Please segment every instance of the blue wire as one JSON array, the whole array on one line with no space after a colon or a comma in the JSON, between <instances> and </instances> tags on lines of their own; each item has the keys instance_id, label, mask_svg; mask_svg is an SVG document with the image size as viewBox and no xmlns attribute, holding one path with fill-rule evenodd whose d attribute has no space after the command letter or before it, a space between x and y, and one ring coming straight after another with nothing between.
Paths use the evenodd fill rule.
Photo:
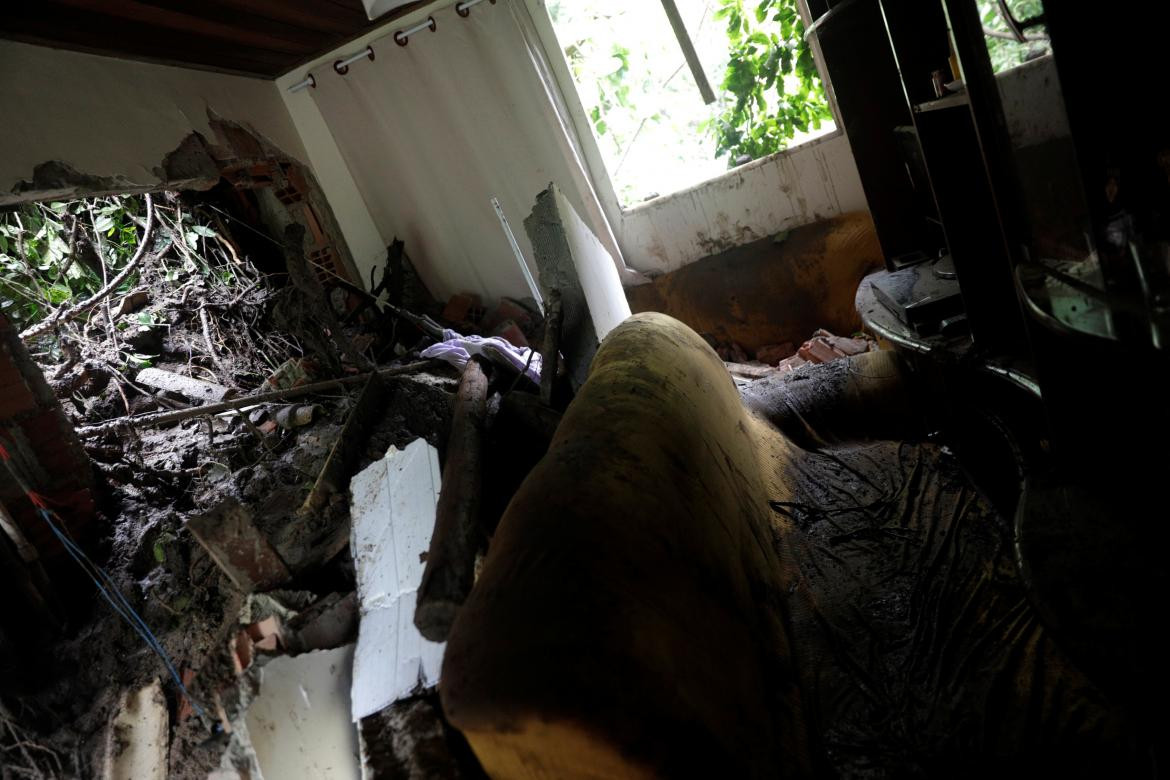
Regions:
<instances>
[{"instance_id":1,"label":"blue wire","mask_svg":"<svg viewBox=\"0 0 1170 780\"><path fill-rule=\"evenodd\" d=\"M180 690L201 717L206 717L205 712L193 699L183 683L165 650L146 624L125 599L110 576L87 557L84 552L53 523L51 515L47 510L40 509L42 517L73 558L80 564L112 609L129 624L143 640L161 659ZM110 589L105 588L94 572L104 580ZM111 592L117 597L117 602L110 596Z\"/></svg>"},{"instance_id":2,"label":"blue wire","mask_svg":"<svg viewBox=\"0 0 1170 780\"><path fill-rule=\"evenodd\" d=\"M181 692L201 718L207 719L205 711L193 698L182 681L169 656L146 624L125 599L108 573L92 562L80 548L59 529L53 520L51 511L39 506L38 511L56 537L94 583L103 597L115 612L132 627L139 636L162 661ZM110 590L122 604L120 606L110 594ZM105 580L110 587L108 591L100 580Z\"/></svg>"},{"instance_id":3,"label":"blue wire","mask_svg":"<svg viewBox=\"0 0 1170 780\"><path fill-rule=\"evenodd\" d=\"M86 573L115 613L128 623L153 652L161 659L182 694L201 718L207 720L206 713L190 694L165 650L146 624L125 598L111 576L92 561L54 522L55 513L34 500L38 513L69 554ZM0 441L0 459L17 484L33 499L33 494L19 474L9 462L8 453ZM121 605L110 596L111 592L116 596ZM102 583L102 579L109 587L109 591Z\"/></svg>"}]
</instances>

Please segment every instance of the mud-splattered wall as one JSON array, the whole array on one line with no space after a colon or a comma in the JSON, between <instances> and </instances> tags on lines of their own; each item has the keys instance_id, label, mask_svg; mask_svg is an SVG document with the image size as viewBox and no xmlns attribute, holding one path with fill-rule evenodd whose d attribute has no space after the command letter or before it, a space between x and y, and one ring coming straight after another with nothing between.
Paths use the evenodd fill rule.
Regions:
<instances>
[{"instance_id":1,"label":"mud-splattered wall","mask_svg":"<svg viewBox=\"0 0 1170 780\"><path fill-rule=\"evenodd\" d=\"M292 158L307 160L304 148L273 82L77 53L0 40L0 103L6 116L0 127L0 204L53 193L52 181L34 182L34 168L50 161L63 163L85 177L81 188L87 192L153 189L171 182L162 167L165 157L179 148L193 131L213 139L208 113L248 126ZM60 188L69 192L67 180Z\"/></svg>"},{"instance_id":2,"label":"mud-splattered wall","mask_svg":"<svg viewBox=\"0 0 1170 780\"><path fill-rule=\"evenodd\" d=\"M719 342L735 342L752 354L762 346L787 343L798 345L820 327L843 335L860 329L861 323L854 306L854 292L865 274L882 266L883 258L869 213L855 212L798 228L779 238L767 238L723 252L657 278L652 284L626 289L634 312L655 311L666 313Z\"/></svg>"},{"instance_id":3,"label":"mud-splattered wall","mask_svg":"<svg viewBox=\"0 0 1170 780\"><path fill-rule=\"evenodd\" d=\"M714 254L772 236L779 232L849 212L868 210L848 140L843 133L837 133L740 167L727 175L686 190L622 211L614 228L628 265L642 272L670 272Z\"/></svg>"},{"instance_id":4,"label":"mud-splattered wall","mask_svg":"<svg viewBox=\"0 0 1170 780\"><path fill-rule=\"evenodd\" d=\"M868 211L848 139L841 133L834 134L741 167L721 178L618 212L607 209L627 264L643 272L670 272L710 256L784 231L853 211ZM1013 143L1030 150L1069 135L1051 58L1045 57L1001 74L999 81ZM1039 186L1052 180L1046 175L1025 178L1025 186ZM1049 186L1048 196L1060 200L1060 187Z\"/></svg>"}]
</instances>

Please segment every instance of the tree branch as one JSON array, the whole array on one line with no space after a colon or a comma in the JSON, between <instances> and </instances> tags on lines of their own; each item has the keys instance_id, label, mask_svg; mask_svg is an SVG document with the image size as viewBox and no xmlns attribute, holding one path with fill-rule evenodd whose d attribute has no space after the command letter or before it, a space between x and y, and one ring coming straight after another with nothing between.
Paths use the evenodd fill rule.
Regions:
<instances>
[{"instance_id":1,"label":"tree branch","mask_svg":"<svg viewBox=\"0 0 1170 780\"><path fill-rule=\"evenodd\" d=\"M154 208L152 196L148 193L144 196L147 207L147 217L143 235L136 252L126 267L91 297L82 303L59 309L54 314L20 333L21 339L29 339L54 329L60 324L74 319L88 312L122 284L135 270L144 256L151 237L154 221Z\"/></svg>"}]
</instances>

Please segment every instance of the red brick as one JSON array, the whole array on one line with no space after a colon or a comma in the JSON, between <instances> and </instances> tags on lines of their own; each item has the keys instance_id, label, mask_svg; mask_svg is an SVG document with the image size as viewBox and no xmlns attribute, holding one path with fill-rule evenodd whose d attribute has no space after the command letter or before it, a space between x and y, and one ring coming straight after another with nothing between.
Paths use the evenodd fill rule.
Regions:
<instances>
[{"instance_id":1,"label":"red brick","mask_svg":"<svg viewBox=\"0 0 1170 780\"><path fill-rule=\"evenodd\" d=\"M530 346L528 341L523 332L514 321L509 320L502 323L493 331L491 335L502 338L518 348L526 348Z\"/></svg>"},{"instance_id":2,"label":"red brick","mask_svg":"<svg viewBox=\"0 0 1170 780\"><path fill-rule=\"evenodd\" d=\"M87 456L81 453L66 440L62 440L57 443L37 450L37 458L42 468L48 476L54 489L68 489L87 485L89 481L88 475L90 466Z\"/></svg>"},{"instance_id":3,"label":"red brick","mask_svg":"<svg viewBox=\"0 0 1170 780\"><path fill-rule=\"evenodd\" d=\"M508 298L501 298L493 312L485 320L482 327L487 331L491 331L501 324L509 320L513 321L522 329L531 327L533 316L529 309L512 299Z\"/></svg>"},{"instance_id":4,"label":"red brick","mask_svg":"<svg viewBox=\"0 0 1170 780\"><path fill-rule=\"evenodd\" d=\"M253 658L253 654L252 641L248 634L245 630L240 630L235 636L230 645L234 671L237 675L241 674L251 666Z\"/></svg>"},{"instance_id":5,"label":"red brick","mask_svg":"<svg viewBox=\"0 0 1170 780\"><path fill-rule=\"evenodd\" d=\"M230 499L208 513L189 519L186 526L205 549L223 572L244 592L270 589L286 582L290 576L285 564L268 540L254 525L250 512L236 501Z\"/></svg>"},{"instance_id":6,"label":"red brick","mask_svg":"<svg viewBox=\"0 0 1170 780\"><path fill-rule=\"evenodd\" d=\"M279 637L281 630L281 624L280 620L277 616L273 615L259 621L251 624L245 629L253 642L259 642L269 637Z\"/></svg>"},{"instance_id":7,"label":"red brick","mask_svg":"<svg viewBox=\"0 0 1170 780\"><path fill-rule=\"evenodd\" d=\"M194 709L189 699L185 696L180 696L179 702L176 714L176 720L181 723L186 720L194 713ZM182 671L181 678L184 686L189 690L195 679L195 674L194 670L187 668Z\"/></svg>"},{"instance_id":8,"label":"red brick","mask_svg":"<svg viewBox=\"0 0 1170 780\"><path fill-rule=\"evenodd\" d=\"M799 349L798 354L807 361L815 363L828 363L846 355L833 349L827 341L821 337L815 337L807 342Z\"/></svg>"},{"instance_id":9,"label":"red brick","mask_svg":"<svg viewBox=\"0 0 1170 780\"><path fill-rule=\"evenodd\" d=\"M297 165L282 165L282 168L288 182L289 187L301 193L309 193L309 186L308 181L301 166Z\"/></svg>"},{"instance_id":10,"label":"red brick","mask_svg":"<svg viewBox=\"0 0 1170 780\"><path fill-rule=\"evenodd\" d=\"M480 296L470 293L459 293L450 298L441 315L442 320L452 323L461 323L473 321L473 312L481 307Z\"/></svg>"},{"instance_id":11,"label":"red brick","mask_svg":"<svg viewBox=\"0 0 1170 780\"><path fill-rule=\"evenodd\" d=\"M88 520L93 514L95 510L95 504L92 492L89 488L81 488L65 492L55 492L51 497L61 509L69 515L67 519L71 528L79 527L85 523L79 521Z\"/></svg>"},{"instance_id":12,"label":"red brick","mask_svg":"<svg viewBox=\"0 0 1170 780\"><path fill-rule=\"evenodd\" d=\"M313 238L315 248L321 248L329 246L329 240L325 235L315 211L310 204L304 203L301 208L303 218Z\"/></svg>"},{"instance_id":13,"label":"red brick","mask_svg":"<svg viewBox=\"0 0 1170 780\"><path fill-rule=\"evenodd\" d=\"M794 371L802 366L807 364L807 361L799 355L794 355L780 362L777 367L781 373L786 373Z\"/></svg>"}]
</instances>

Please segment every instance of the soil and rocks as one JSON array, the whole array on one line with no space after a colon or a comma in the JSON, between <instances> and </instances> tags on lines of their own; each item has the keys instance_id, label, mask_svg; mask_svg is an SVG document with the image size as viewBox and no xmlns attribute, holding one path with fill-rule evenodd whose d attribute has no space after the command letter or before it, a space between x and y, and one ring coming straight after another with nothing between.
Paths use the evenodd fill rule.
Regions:
<instances>
[{"instance_id":1,"label":"soil and rocks","mask_svg":"<svg viewBox=\"0 0 1170 780\"><path fill-rule=\"evenodd\" d=\"M135 425L134 415L199 407L191 396L143 385L137 377L148 366L225 388L228 399L392 367L416 360L422 334L412 324L370 305L353 285L330 285L330 293L303 267L265 273L235 245L222 219L187 241L178 198L160 198L141 270L104 304L29 343L64 408L78 428L131 418L129 422L82 439L95 471L100 517L86 551L108 574L165 650L202 714L181 693L157 654L98 595L91 582L71 591L70 624L43 652L37 675L15 692L0 692L0 738L2 777L96 777L108 726L123 692L162 678L171 716L170 778L203 778L217 769L249 769L230 731L251 698L236 646L242 629L274 615L295 626L299 614L313 615L353 593L354 576L348 548L349 500L345 491L334 493L319 512L298 512L329 456L364 387L359 381L299 399L188 419L161 427ZM388 397L368 428L353 473L419 437L444 450L458 372L437 362L426 369L385 379ZM289 577L279 590L262 596L242 592L188 529L188 521L226 500L238 501L288 567ZM8 761L10 746L31 745L36 756ZM301 262L286 235L283 250L290 266ZM337 645L352 640L356 625L331 638ZM278 644L281 653L300 640L292 633Z\"/></svg>"}]
</instances>

